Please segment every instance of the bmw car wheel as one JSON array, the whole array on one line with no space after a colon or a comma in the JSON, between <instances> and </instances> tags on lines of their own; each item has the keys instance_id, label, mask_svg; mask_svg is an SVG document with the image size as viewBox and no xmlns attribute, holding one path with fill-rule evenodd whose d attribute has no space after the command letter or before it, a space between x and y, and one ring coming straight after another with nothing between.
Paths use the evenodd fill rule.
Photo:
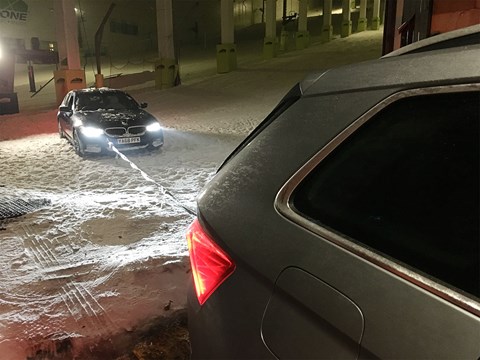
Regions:
<instances>
[{"instance_id":1,"label":"bmw car wheel","mask_svg":"<svg viewBox=\"0 0 480 360\"><path fill-rule=\"evenodd\" d=\"M58 121L58 132L61 139L65 138L65 135L61 126L60 121Z\"/></svg>"},{"instance_id":2,"label":"bmw car wheel","mask_svg":"<svg viewBox=\"0 0 480 360\"><path fill-rule=\"evenodd\" d=\"M83 143L76 132L74 132L74 136L73 134L74 139L73 143L75 151L75 153L81 157L84 157L85 155L85 147Z\"/></svg>"}]
</instances>

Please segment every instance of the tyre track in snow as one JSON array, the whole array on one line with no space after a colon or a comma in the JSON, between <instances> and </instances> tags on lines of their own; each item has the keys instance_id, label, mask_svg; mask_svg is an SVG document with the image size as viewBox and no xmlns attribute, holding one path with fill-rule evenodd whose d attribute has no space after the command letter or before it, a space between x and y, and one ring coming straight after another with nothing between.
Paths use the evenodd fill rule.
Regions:
<instances>
[{"instance_id":1,"label":"tyre track in snow","mask_svg":"<svg viewBox=\"0 0 480 360\"><path fill-rule=\"evenodd\" d=\"M23 141L0 142L0 159L5 161L7 170L2 176L3 192L12 198L41 197L51 199L51 206L10 220L5 230L0 233L0 271L2 278L0 285L0 354L11 344L35 352L38 344L48 346L54 339L107 337L116 332L131 329L138 321L163 316L183 306L189 265L185 258L187 250L183 235L192 218L155 185L147 180L122 159L111 156L79 159L68 145L52 134ZM166 144L160 152L150 153L141 152L129 154L129 158L152 179L170 191L186 206L194 208L197 193L214 173L215 169L233 148L241 141L240 137L177 132L166 130ZM11 157L2 157L2 150Z\"/></svg>"},{"instance_id":2,"label":"tyre track in snow","mask_svg":"<svg viewBox=\"0 0 480 360\"><path fill-rule=\"evenodd\" d=\"M73 281L62 287L63 294L61 295L64 303L72 317L78 322L88 323L92 328L101 326L104 329L113 331L115 328L115 323L108 315L108 314L102 306L87 288L82 283L78 283Z\"/></svg>"},{"instance_id":3,"label":"tyre track in snow","mask_svg":"<svg viewBox=\"0 0 480 360\"><path fill-rule=\"evenodd\" d=\"M24 242L24 246L27 252L28 253L32 254L32 259L36 262L38 267L42 269L48 268L54 266L59 266L60 262L52 250L49 245L50 241L45 241L40 235L36 235L30 224L22 224L21 226L24 232L21 236Z\"/></svg>"},{"instance_id":4,"label":"tyre track in snow","mask_svg":"<svg viewBox=\"0 0 480 360\"><path fill-rule=\"evenodd\" d=\"M22 233L18 234L23 240L26 253L37 266L43 281L56 281L60 289L60 296L66 309L72 316L76 322L81 322L83 326L93 329L101 327L106 330L114 330L115 326L114 322L109 318L105 310L84 284L78 281L78 278L91 273L95 264L69 264L68 259L64 259L61 254L56 254L54 242L37 234L30 224L21 224ZM58 244L63 245L57 237L53 240Z\"/></svg>"}]
</instances>

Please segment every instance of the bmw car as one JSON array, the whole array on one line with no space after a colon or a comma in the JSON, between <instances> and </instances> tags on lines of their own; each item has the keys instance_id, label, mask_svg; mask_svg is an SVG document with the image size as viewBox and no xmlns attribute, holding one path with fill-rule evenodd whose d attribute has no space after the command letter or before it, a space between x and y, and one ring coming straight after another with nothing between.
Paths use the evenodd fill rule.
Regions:
<instances>
[{"instance_id":1,"label":"bmw car","mask_svg":"<svg viewBox=\"0 0 480 360\"><path fill-rule=\"evenodd\" d=\"M186 233L193 276L188 296L189 326L193 359L478 359L480 355L480 237L479 233L480 101L480 45L451 46L393 56L338 68L310 76L295 86L271 113L227 159L198 197L197 217Z\"/></svg>"},{"instance_id":2,"label":"bmw car","mask_svg":"<svg viewBox=\"0 0 480 360\"><path fill-rule=\"evenodd\" d=\"M59 108L57 116L58 124L58 131L61 138L66 138L73 146L77 154L82 157L89 153L95 153L106 152L114 147L121 151L147 148L151 150L158 149L164 144L164 137L161 125L156 118L145 110L147 103L138 104L130 95L123 91L106 88L90 89L73 90L66 95Z\"/></svg>"}]
</instances>

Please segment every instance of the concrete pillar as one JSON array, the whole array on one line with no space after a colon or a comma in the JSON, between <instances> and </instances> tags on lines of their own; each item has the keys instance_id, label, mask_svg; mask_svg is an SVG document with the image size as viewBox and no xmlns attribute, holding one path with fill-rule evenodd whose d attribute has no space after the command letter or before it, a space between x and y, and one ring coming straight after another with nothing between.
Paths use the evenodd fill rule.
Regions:
<instances>
[{"instance_id":1,"label":"concrete pillar","mask_svg":"<svg viewBox=\"0 0 480 360\"><path fill-rule=\"evenodd\" d=\"M393 50L395 50L401 47L401 40L402 34L395 30L399 29L403 22L404 2L404 0L397 0L396 7L395 27L394 38Z\"/></svg>"},{"instance_id":2,"label":"concrete pillar","mask_svg":"<svg viewBox=\"0 0 480 360\"><path fill-rule=\"evenodd\" d=\"M332 0L324 0L323 15L323 25L321 38L323 42L327 42L330 41L333 37L332 15Z\"/></svg>"},{"instance_id":3,"label":"concrete pillar","mask_svg":"<svg viewBox=\"0 0 480 360\"><path fill-rule=\"evenodd\" d=\"M360 10L358 24L357 31L360 32L365 31L367 28L367 18L366 14L367 4L367 0L361 0L360 5Z\"/></svg>"},{"instance_id":4,"label":"concrete pillar","mask_svg":"<svg viewBox=\"0 0 480 360\"><path fill-rule=\"evenodd\" d=\"M237 61L236 46L234 43L234 19L233 0L221 0L221 44L217 45L216 49L217 51L217 73L226 73L236 69L237 67Z\"/></svg>"},{"instance_id":5,"label":"concrete pillar","mask_svg":"<svg viewBox=\"0 0 480 360\"><path fill-rule=\"evenodd\" d=\"M60 62L58 71L54 71L54 78L55 84L57 105L59 105L67 93L71 90L85 88L86 86L85 73L81 66L78 41L77 18L75 11L75 4L74 0L57 0L53 2L56 22L56 33Z\"/></svg>"},{"instance_id":6,"label":"concrete pillar","mask_svg":"<svg viewBox=\"0 0 480 360\"><path fill-rule=\"evenodd\" d=\"M276 33L276 0L265 0L265 34L263 50L263 54L264 58L268 59L276 56L276 48L277 44Z\"/></svg>"},{"instance_id":7,"label":"concrete pillar","mask_svg":"<svg viewBox=\"0 0 480 360\"><path fill-rule=\"evenodd\" d=\"M15 56L11 50L6 48L2 48L2 44L0 42L0 115L19 113L19 110L17 93L14 92L15 57Z\"/></svg>"},{"instance_id":8,"label":"concrete pillar","mask_svg":"<svg viewBox=\"0 0 480 360\"><path fill-rule=\"evenodd\" d=\"M378 30L380 27L380 21L381 23L380 14L380 0L374 0L373 7L372 27L372 30Z\"/></svg>"},{"instance_id":9,"label":"concrete pillar","mask_svg":"<svg viewBox=\"0 0 480 360\"><path fill-rule=\"evenodd\" d=\"M173 28L173 21L172 0L156 0L157 36L158 34L158 58L155 63L155 86L157 89L170 88L177 84L178 70L178 63L175 57L174 49Z\"/></svg>"},{"instance_id":10,"label":"concrete pillar","mask_svg":"<svg viewBox=\"0 0 480 360\"><path fill-rule=\"evenodd\" d=\"M54 7L56 22L56 29L58 49L59 53L60 65L62 69L80 69L81 67L78 40L78 32L77 17L75 11L75 4L74 0L56 0L54 3Z\"/></svg>"},{"instance_id":11,"label":"concrete pillar","mask_svg":"<svg viewBox=\"0 0 480 360\"><path fill-rule=\"evenodd\" d=\"M342 3L342 22L341 37L347 37L351 35L352 28L351 13L351 1L349 0L343 0Z\"/></svg>"},{"instance_id":12,"label":"concrete pillar","mask_svg":"<svg viewBox=\"0 0 480 360\"><path fill-rule=\"evenodd\" d=\"M0 94L8 94L13 93L14 89L15 62L15 55L11 49L1 46L4 44L0 43Z\"/></svg>"},{"instance_id":13,"label":"concrete pillar","mask_svg":"<svg viewBox=\"0 0 480 360\"><path fill-rule=\"evenodd\" d=\"M296 49L303 49L309 46L309 32L307 29L307 22L308 4L308 0L299 0L298 28L298 30L295 35L296 45Z\"/></svg>"},{"instance_id":14,"label":"concrete pillar","mask_svg":"<svg viewBox=\"0 0 480 360\"><path fill-rule=\"evenodd\" d=\"M221 44L227 43L231 43L230 44L234 43L234 21L233 4L233 0L221 0Z\"/></svg>"},{"instance_id":15,"label":"concrete pillar","mask_svg":"<svg viewBox=\"0 0 480 360\"><path fill-rule=\"evenodd\" d=\"M95 73L95 87L98 88L104 87L104 78L103 74L101 74L97 73L96 75Z\"/></svg>"}]
</instances>

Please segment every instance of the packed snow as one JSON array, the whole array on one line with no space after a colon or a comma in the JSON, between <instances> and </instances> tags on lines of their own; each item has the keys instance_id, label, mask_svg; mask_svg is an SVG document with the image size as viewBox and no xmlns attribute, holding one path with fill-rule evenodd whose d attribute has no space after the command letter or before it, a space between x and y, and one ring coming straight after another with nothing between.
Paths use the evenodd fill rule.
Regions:
<instances>
[{"instance_id":1,"label":"packed snow","mask_svg":"<svg viewBox=\"0 0 480 360\"><path fill-rule=\"evenodd\" d=\"M128 158L153 179L155 183L150 182L121 158L112 156L97 156L84 160L75 155L70 145L55 134L37 136L0 143L0 162L4 164L1 181L3 198L48 199L52 205L3 224L0 263L2 278L0 285L0 348L11 347L30 348L47 337L90 337L133 327L132 319L158 315L158 310L172 300L171 310L185 307L185 288L188 276L187 248L183 233L193 217L180 205L194 209L196 194L214 173L216 168L223 158L241 139L237 136L222 136L168 130L165 135L166 143L161 151L129 154Z\"/></svg>"},{"instance_id":2,"label":"packed snow","mask_svg":"<svg viewBox=\"0 0 480 360\"><path fill-rule=\"evenodd\" d=\"M127 153L128 158L154 182L147 179L127 161L117 156L92 156L85 159L76 156L71 145L56 134L38 135L16 140L0 141L0 198L5 199L48 199L49 205L29 214L0 223L0 355L11 360L24 359L54 341L68 338L89 345L88 339L103 338L120 331L132 331L141 322L185 307L187 284L190 278L187 247L184 234L193 217L185 208L195 210L195 200L198 193L213 175L223 160L269 112L289 89L309 72L345 63L375 58L380 55L381 32L366 32L325 44L314 44L306 50L290 53L269 61L249 58L233 73L191 79L176 88L160 91L147 86L129 91L140 102L149 102L147 110L158 117L165 129L165 144L160 151ZM8 118L21 123L23 118L55 119L55 110L37 113L21 114Z\"/></svg>"}]
</instances>

